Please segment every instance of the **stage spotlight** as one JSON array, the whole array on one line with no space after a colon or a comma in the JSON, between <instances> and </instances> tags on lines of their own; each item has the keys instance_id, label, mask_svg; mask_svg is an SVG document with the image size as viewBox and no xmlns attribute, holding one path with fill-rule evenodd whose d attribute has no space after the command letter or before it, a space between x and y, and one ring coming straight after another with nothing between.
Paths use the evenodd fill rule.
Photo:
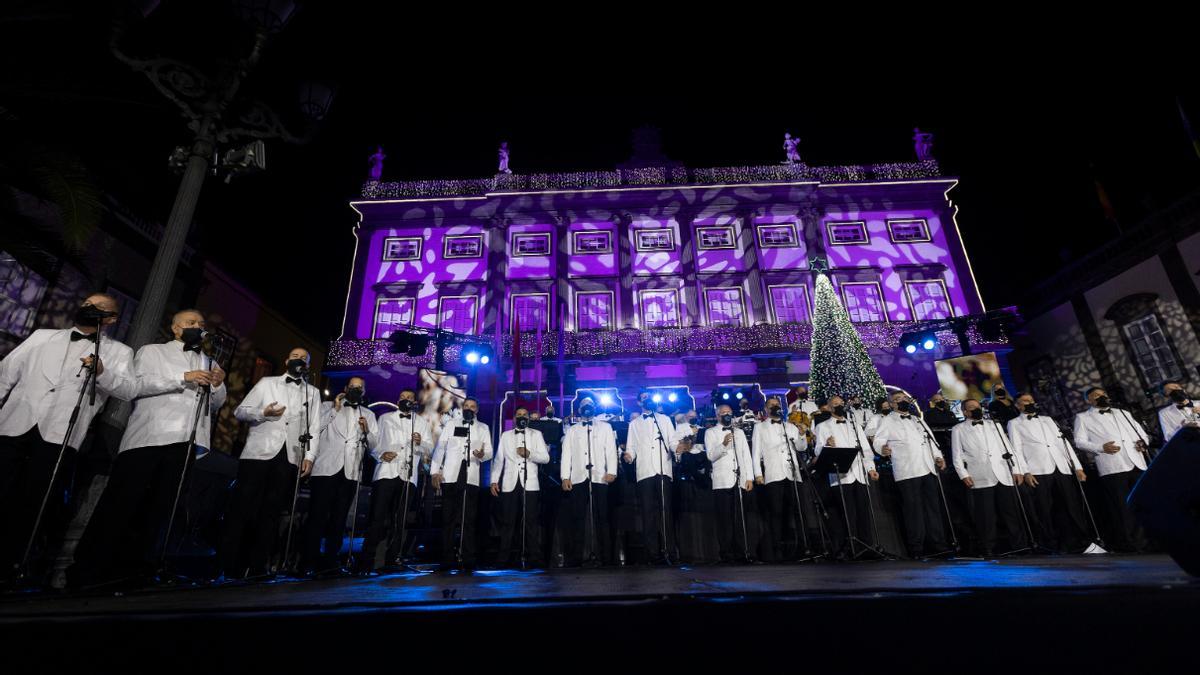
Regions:
<instances>
[{"instance_id":1,"label":"stage spotlight","mask_svg":"<svg viewBox=\"0 0 1200 675\"><path fill-rule=\"evenodd\" d=\"M724 400L728 400L730 399L730 395L727 391L722 394L722 399Z\"/></svg>"},{"instance_id":2,"label":"stage spotlight","mask_svg":"<svg viewBox=\"0 0 1200 675\"><path fill-rule=\"evenodd\" d=\"M482 355L479 360L482 365L487 365L490 361L490 357L486 355Z\"/></svg>"},{"instance_id":3,"label":"stage spotlight","mask_svg":"<svg viewBox=\"0 0 1200 675\"><path fill-rule=\"evenodd\" d=\"M928 352L936 349L938 343L936 335L934 331L918 331L903 334L900 340L900 344L906 354L912 355L921 350Z\"/></svg>"},{"instance_id":4,"label":"stage spotlight","mask_svg":"<svg viewBox=\"0 0 1200 675\"><path fill-rule=\"evenodd\" d=\"M474 351L470 351L465 354L465 359L467 363L472 365L477 364L480 360L480 356L478 352Z\"/></svg>"},{"instance_id":5,"label":"stage spotlight","mask_svg":"<svg viewBox=\"0 0 1200 675\"><path fill-rule=\"evenodd\" d=\"M743 393L739 390L735 395L736 399L741 400L743 397Z\"/></svg>"},{"instance_id":6,"label":"stage spotlight","mask_svg":"<svg viewBox=\"0 0 1200 675\"><path fill-rule=\"evenodd\" d=\"M672 403L676 402L678 399L678 397L676 393L670 393L668 397L668 401Z\"/></svg>"},{"instance_id":7,"label":"stage spotlight","mask_svg":"<svg viewBox=\"0 0 1200 675\"><path fill-rule=\"evenodd\" d=\"M662 401L662 395L657 393L652 395L652 401L656 403L661 403Z\"/></svg>"},{"instance_id":8,"label":"stage spotlight","mask_svg":"<svg viewBox=\"0 0 1200 675\"><path fill-rule=\"evenodd\" d=\"M613 402L613 397L609 394L602 394L600 397L600 404L603 406L610 406Z\"/></svg>"},{"instance_id":9,"label":"stage spotlight","mask_svg":"<svg viewBox=\"0 0 1200 675\"><path fill-rule=\"evenodd\" d=\"M937 343L935 339L931 337L927 337L922 343L922 347L927 351L931 351L935 348Z\"/></svg>"}]
</instances>

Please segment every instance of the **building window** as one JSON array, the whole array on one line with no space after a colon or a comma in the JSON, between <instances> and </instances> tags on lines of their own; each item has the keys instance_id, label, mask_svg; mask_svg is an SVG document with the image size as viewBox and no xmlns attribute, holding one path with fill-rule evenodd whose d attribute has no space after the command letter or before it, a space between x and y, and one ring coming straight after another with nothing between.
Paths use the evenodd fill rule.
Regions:
<instances>
[{"instance_id":1,"label":"building window","mask_svg":"<svg viewBox=\"0 0 1200 675\"><path fill-rule=\"evenodd\" d=\"M708 315L708 326L742 326L744 312L741 289L737 288L717 288L705 290Z\"/></svg>"},{"instance_id":2,"label":"building window","mask_svg":"<svg viewBox=\"0 0 1200 675\"><path fill-rule=\"evenodd\" d=\"M735 248L734 239L734 228L731 226L721 226L717 227L700 227L696 228L698 248L702 250L731 249Z\"/></svg>"},{"instance_id":3,"label":"building window","mask_svg":"<svg viewBox=\"0 0 1200 675\"><path fill-rule=\"evenodd\" d=\"M641 290L641 296L643 327L647 329L660 328L679 328L680 320L678 304L678 290Z\"/></svg>"},{"instance_id":4,"label":"building window","mask_svg":"<svg viewBox=\"0 0 1200 675\"><path fill-rule=\"evenodd\" d=\"M483 254L483 234L446 236L444 240L443 257L448 259L457 258L481 258Z\"/></svg>"},{"instance_id":5,"label":"building window","mask_svg":"<svg viewBox=\"0 0 1200 675\"><path fill-rule=\"evenodd\" d=\"M593 292L580 292L576 294L576 316L577 330L611 330L613 325L614 305L614 295L612 291L597 291Z\"/></svg>"},{"instance_id":6,"label":"building window","mask_svg":"<svg viewBox=\"0 0 1200 675\"><path fill-rule=\"evenodd\" d=\"M474 334L476 325L477 297L473 296L447 296L439 298L439 327L443 330L463 334Z\"/></svg>"},{"instance_id":7,"label":"building window","mask_svg":"<svg viewBox=\"0 0 1200 675\"><path fill-rule=\"evenodd\" d=\"M389 237L384 240L384 251L383 260L388 261L408 261L420 259L423 239L419 237Z\"/></svg>"},{"instance_id":8,"label":"building window","mask_svg":"<svg viewBox=\"0 0 1200 675\"><path fill-rule=\"evenodd\" d=\"M869 240L865 221L854 221L850 222L826 222L829 242L832 245L845 245L868 244Z\"/></svg>"},{"instance_id":9,"label":"building window","mask_svg":"<svg viewBox=\"0 0 1200 675\"><path fill-rule=\"evenodd\" d=\"M7 333L19 339L24 339L30 334L38 308L49 285L45 279L7 253L0 251L0 332Z\"/></svg>"},{"instance_id":10,"label":"building window","mask_svg":"<svg viewBox=\"0 0 1200 675\"><path fill-rule=\"evenodd\" d=\"M1156 314L1149 314L1123 325L1122 329L1129 342L1134 361L1141 372L1146 384L1151 387L1158 387L1168 380L1178 379L1182 377L1181 369L1162 330Z\"/></svg>"},{"instance_id":11,"label":"building window","mask_svg":"<svg viewBox=\"0 0 1200 675\"><path fill-rule=\"evenodd\" d=\"M914 320L920 321L946 319L952 315L944 281L940 279L935 280L915 281L905 281L905 287Z\"/></svg>"},{"instance_id":12,"label":"building window","mask_svg":"<svg viewBox=\"0 0 1200 675\"><path fill-rule=\"evenodd\" d=\"M409 329L412 324L415 305L415 298L381 298L377 299L372 339L386 339L394 332Z\"/></svg>"},{"instance_id":13,"label":"building window","mask_svg":"<svg viewBox=\"0 0 1200 675\"><path fill-rule=\"evenodd\" d=\"M611 231L575 231L573 235L573 248L575 254L586 255L604 254L612 252Z\"/></svg>"},{"instance_id":14,"label":"building window","mask_svg":"<svg viewBox=\"0 0 1200 675\"><path fill-rule=\"evenodd\" d=\"M514 234L512 242L512 255L517 257L526 256L545 256L550 254L551 242L551 233L528 233L526 234Z\"/></svg>"},{"instance_id":15,"label":"building window","mask_svg":"<svg viewBox=\"0 0 1200 675\"><path fill-rule=\"evenodd\" d=\"M673 230L666 228L658 229L643 229L635 230L636 244L637 251L670 251L674 250L674 245Z\"/></svg>"},{"instance_id":16,"label":"building window","mask_svg":"<svg viewBox=\"0 0 1200 675\"><path fill-rule=\"evenodd\" d=\"M841 284L844 304L852 322L881 322L886 320L879 282L846 282Z\"/></svg>"},{"instance_id":17,"label":"building window","mask_svg":"<svg viewBox=\"0 0 1200 675\"><path fill-rule=\"evenodd\" d=\"M810 316L807 298L807 288L802 285L770 286L770 295L777 323L805 323L810 321Z\"/></svg>"},{"instance_id":18,"label":"building window","mask_svg":"<svg viewBox=\"0 0 1200 675\"><path fill-rule=\"evenodd\" d=\"M529 294L515 294L511 296L510 321L510 332L515 324L519 326L521 332L535 332L539 330L546 331L549 326L548 318L549 312L550 297L548 293L533 293Z\"/></svg>"},{"instance_id":19,"label":"building window","mask_svg":"<svg viewBox=\"0 0 1200 675\"><path fill-rule=\"evenodd\" d=\"M892 243L918 243L931 241L926 220L922 219L907 219L903 220L888 220L887 225Z\"/></svg>"},{"instance_id":20,"label":"building window","mask_svg":"<svg viewBox=\"0 0 1200 675\"><path fill-rule=\"evenodd\" d=\"M798 246L798 238L795 224L791 223L784 224L771 224L759 225L757 229L760 248L788 248Z\"/></svg>"}]
</instances>

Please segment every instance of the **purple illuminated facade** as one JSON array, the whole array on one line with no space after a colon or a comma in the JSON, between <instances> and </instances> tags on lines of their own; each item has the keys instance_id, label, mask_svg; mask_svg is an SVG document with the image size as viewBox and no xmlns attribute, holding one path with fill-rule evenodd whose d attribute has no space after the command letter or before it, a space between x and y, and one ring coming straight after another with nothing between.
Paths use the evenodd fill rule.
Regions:
<instances>
[{"instance_id":1,"label":"purple illuminated facade","mask_svg":"<svg viewBox=\"0 0 1200 675\"><path fill-rule=\"evenodd\" d=\"M642 387L687 386L702 405L714 386L754 382L770 393L807 379L813 292L812 257L825 258L836 290L860 330L886 382L923 394L937 388L931 357L911 358L901 352L897 340L913 323L984 311L957 228L951 192L956 183L932 162L844 167L773 166L712 169L656 168L570 174L500 175L491 179L399 183L369 182L353 208L361 215L342 335L330 348L330 368L345 373L365 373L388 390L410 382L415 368L433 360L388 354L385 338L394 330L439 328L493 339L501 356L495 392L501 397L510 386L513 318L521 326L525 388L537 381L532 353L541 352L541 388L556 400L562 390L569 402L577 389L615 386L627 401ZM473 388L487 398L492 374L479 374ZM943 355L958 355L953 336L942 334ZM449 370L465 370L452 349L447 360Z\"/></svg>"}]
</instances>

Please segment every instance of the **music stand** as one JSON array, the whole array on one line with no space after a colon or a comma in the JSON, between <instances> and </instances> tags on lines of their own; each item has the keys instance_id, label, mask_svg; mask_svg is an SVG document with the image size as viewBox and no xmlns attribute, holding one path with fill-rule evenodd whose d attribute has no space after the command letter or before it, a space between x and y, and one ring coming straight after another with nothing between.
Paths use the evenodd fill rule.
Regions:
<instances>
[{"instance_id":1,"label":"music stand","mask_svg":"<svg viewBox=\"0 0 1200 675\"><path fill-rule=\"evenodd\" d=\"M812 468L812 472L818 474L836 474L838 478L837 490L842 506L843 516L847 530L847 538L851 546L851 558L858 559L862 554L871 553L882 559L893 559L894 557L876 544L870 544L858 538L850 524L841 476L849 472L862 450L856 447L835 447L827 446L822 448ZM856 550L855 544L859 545L863 550ZM869 489L869 485L865 485L865 489Z\"/></svg>"}]
</instances>

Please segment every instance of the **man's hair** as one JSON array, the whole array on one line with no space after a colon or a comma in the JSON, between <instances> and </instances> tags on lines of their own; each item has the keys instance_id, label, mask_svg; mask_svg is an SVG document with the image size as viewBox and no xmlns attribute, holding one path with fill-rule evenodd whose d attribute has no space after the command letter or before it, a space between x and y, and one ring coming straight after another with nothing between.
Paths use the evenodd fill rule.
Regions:
<instances>
[{"instance_id":1,"label":"man's hair","mask_svg":"<svg viewBox=\"0 0 1200 675\"><path fill-rule=\"evenodd\" d=\"M1168 385L1174 385L1182 387L1182 383L1176 380L1168 380L1163 383L1161 388L1164 393Z\"/></svg>"},{"instance_id":2,"label":"man's hair","mask_svg":"<svg viewBox=\"0 0 1200 675\"><path fill-rule=\"evenodd\" d=\"M462 403L463 403L464 406L467 402L475 402L477 406L479 403L478 399L472 396L468 396L463 399Z\"/></svg>"},{"instance_id":3,"label":"man's hair","mask_svg":"<svg viewBox=\"0 0 1200 675\"><path fill-rule=\"evenodd\" d=\"M517 413L521 411L525 411L527 414L531 411L525 406L518 406L514 411L514 416L516 416L516 412Z\"/></svg>"},{"instance_id":4,"label":"man's hair","mask_svg":"<svg viewBox=\"0 0 1200 675\"><path fill-rule=\"evenodd\" d=\"M1085 399L1091 398L1092 393L1098 391L1104 391L1104 387L1094 386L1087 389L1084 394Z\"/></svg>"},{"instance_id":5,"label":"man's hair","mask_svg":"<svg viewBox=\"0 0 1200 675\"><path fill-rule=\"evenodd\" d=\"M103 297L116 304L119 309L121 304L119 299L113 295L107 292L98 291L86 294L82 300L86 300L95 297Z\"/></svg>"},{"instance_id":6,"label":"man's hair","mask_svg":"<svg viewBox=\"0 0 1200 675\"><path fill-rule=\"evenodd\" d=\"M410 388L404 388L399 391L399 395L401 398L405 392L413 394L414 399L416 398L417 392Z\"/></svg>"},{"instance_id":7,"label":"man's hair","mask_svg":"<svg viewBox=\"0 0 1200 675\"><path fill-rule=\"evenodd\" d=\"M203 313L198 310L199 309L190 308L188 309L182 309L176 312L172 316L172 326L178 320L181 315L189 313L194 313L201 316L203 318Z\"/></svg>"}]
</instances>

